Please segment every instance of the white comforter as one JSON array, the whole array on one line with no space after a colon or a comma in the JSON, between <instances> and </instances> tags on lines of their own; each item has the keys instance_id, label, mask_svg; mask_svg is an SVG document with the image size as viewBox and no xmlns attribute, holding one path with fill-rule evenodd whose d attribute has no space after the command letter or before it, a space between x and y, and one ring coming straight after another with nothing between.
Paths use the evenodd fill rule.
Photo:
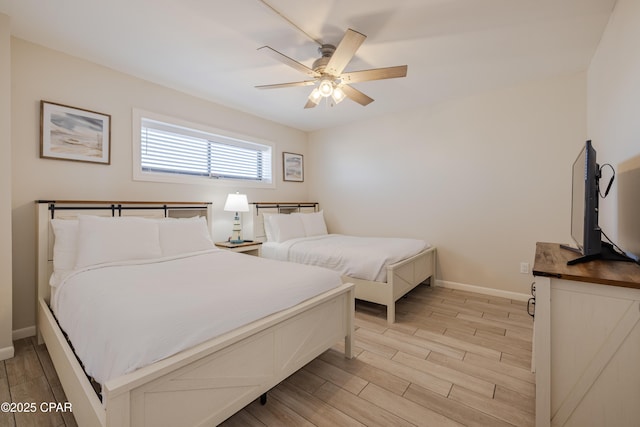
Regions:
<instances>
[{"instance_id":1,"label":"white comforter","mask_svg":"<svg viewBox=\"0 0 640 427\"><path fill-rule=\"evenodd\" d=\"M74 272L56 286L56 297L52 304L52 308L62 328L67 334L87 373L101 384L229 331L235 328L292 306L341 284L339 274L326 269L279 262L221 250L212 250L186 256L152 261L119 263L88 268Z\"/></svg>"},{"instance_id":2,"label":"white comforter","mask_svg":"<svg viewBox=\"0 0 640 427\"><path fill-rule=\"evenodd\" d=\"M387 282L386 266L408 258L430 247L425 241L416 239L396 238L360 237L335 234L326 235L293 239L280 243L270 242L263 244L263 256L274 259L324 267L338 272L342 275L378 282Z\"/></svg>"}]
</instances>

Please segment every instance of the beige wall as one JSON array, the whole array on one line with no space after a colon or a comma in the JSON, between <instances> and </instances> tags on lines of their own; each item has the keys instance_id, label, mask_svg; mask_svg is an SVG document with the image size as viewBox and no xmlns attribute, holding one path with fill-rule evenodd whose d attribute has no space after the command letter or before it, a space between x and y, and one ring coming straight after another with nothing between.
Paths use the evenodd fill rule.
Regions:
<instances>
[{"instance_id":1,"label":"beige wall","mask_svg":"<svg viewBox=\"0 0 640 427\"><path fill-rule=\"evenodd\" d=\"M319 200L325 211L330 231L360 235L378 235L422 238L438 247L438 278L452 285L473 285L522 294L528 293L533 276L520 273L520 262L533 263L536 241L568 242L570 219L571 166L586 135L586 75L582 73L490 92L433 108L401 113L311 134L309 140L309 175L311 197Z\"/></svg>"},{"instance_id":2,"label":"beige wall","mask_svg":"<svg viewBox=\"0 0 640 427\"><path fill-rule=\"evenodd\" d=\"M640 52L637 44L640 39L640 2L636 0L618 0L602 39L590 66L588 74L588 133L597 151L597 159L599 164L608 163L614 166L618 173L618 177L609 196L600 202L600 226L610 237L624 249L640 255L640 226L638 222L640 215ZM621 166L626 163L634 164L633 171L621 171Z\"/></svg>"},{"instance_id":3,"label":"beige wall","mask_svg":"<svg viewBox=\"0 0 640 427\"><path fill-rule=\"evenodd\" d=\"M11 109L11 77L10 60L11 56L10 21L8 16L0 14L0 163L0 360L13 357L12 334L12 305L11 222Z\"/></svg>"},{"instance_id":4,"label":"beige wall","mask_svg":"<svg viewBox=\"0 0 640 427\"><path fill-rule=\"evenodd\" d=\"M29 333L35 321L35 230L35 199L148 200L213 201L215 218L214 237L218 240L226 239L230 235L232 214L221 210L228 192L242 191L247 193L250 201L278 200L307 200L307 183L282 183L281 151L290 151L306 155L307 137L305 133L126 75L101 66L14 38L11 43L12 104L13 124L12 180L13 252L13 328L18 334ZM132 181L131 116L134 107L275 142L277 150L275 175L278 181L276 189L237 188L214 183L201 185L164 184ZM39 100L46 100L112 115L112 139L111 166L39 158Z\"/></svg>"}]
</instances>

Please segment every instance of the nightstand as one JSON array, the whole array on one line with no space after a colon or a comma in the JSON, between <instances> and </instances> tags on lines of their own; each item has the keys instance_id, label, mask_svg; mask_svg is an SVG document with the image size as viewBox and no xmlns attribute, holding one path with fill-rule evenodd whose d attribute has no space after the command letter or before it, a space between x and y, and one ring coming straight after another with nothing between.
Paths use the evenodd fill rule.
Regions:
<instances>
[{"instance_id":1,"label":"nightstand","mask_svg":"<svg viewBox=\"0 0 640 427\"><path fill-rule=\"evenodd\" d=\"M217 247L235 252L243 253L251 255L261 257L261 248L262 242L252 242L234 243L227 241L222 242L216 242L215 244Z\"/></svg>"}]
</instances>

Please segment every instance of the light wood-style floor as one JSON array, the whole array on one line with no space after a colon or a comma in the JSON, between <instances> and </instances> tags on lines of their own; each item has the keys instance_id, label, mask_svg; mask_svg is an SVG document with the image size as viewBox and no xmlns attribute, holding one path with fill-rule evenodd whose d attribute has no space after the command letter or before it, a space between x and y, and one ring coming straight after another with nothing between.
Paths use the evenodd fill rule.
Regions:
<instances>
[{"instance_id":1,"label":"light wood-style floor","mask_svg":"<svg viewBox=\"0 0 640 427\"><path fill-rule=\"evenodd\" d=\"M0 427L48 427L77 426L72 413L68 412L43 412L39 410L39 405L43 402L58 402L63 403L67 401L48 353L44 345L37 346L35 337L14 341L15 354L13 358L0 362L0 402L35 403L38 408L37 412L8 413L0 412Z\"/></svg>"},{"instance_id":2,"label":"light wood-style floor","mask_svg":"<svg viewBox=\"0 0 640 427\"><path fill-rule=\"evenodd\" d=\"M535 389L534 376L530 371L532 323L523 302L437 287L420 286L397 303L397 323L390 326L386 325L384 307L357 301L356 314L356 357L350 361L344 358L339 344L313 361L269 392L267 404L263 406L256 401L226 421L223 426L457 426L534 426ZM0 363L0 401L66 401L45 347L34 345L32 338L16 342L16 357ZM76 426L71 414L0 414L0 426Z\"/></svg>"}]
</instances>

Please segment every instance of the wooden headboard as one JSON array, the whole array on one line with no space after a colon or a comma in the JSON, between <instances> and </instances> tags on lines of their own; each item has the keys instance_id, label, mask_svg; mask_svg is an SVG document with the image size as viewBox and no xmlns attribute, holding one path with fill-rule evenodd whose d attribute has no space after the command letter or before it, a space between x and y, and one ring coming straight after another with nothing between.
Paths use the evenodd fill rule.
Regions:
<instances>
[{"instance_id":1,"label":"wooden headboard","mask_svg":"<svg viewBox=\"0 0 640 427\"><path fill-rule=\"evenodd\" d=\"M161 202L139 201L66 201L36 200L37 234L37 265L38 299L43 298L48 304L50 297L50 291L49 280L53 271L53 256L54 234L49 221L54 218L67 219L73 219L82 214L100 216L133 216L151 218L158 218L169 217L180 218L198 216L206 216L210 233L212 233L212 204L208 202Z\"/></svg>"},{"instance_id":2,"label":"wooden headboard","mask_svg":"<svg viewBox=\"0 0 640 427\"><path fill-rule=\"evenodd\" d=\"M243 230L243 234L244 238L257 241L266 241L266 235L264 227L263 213L274 213L288 214L296 212L302 212L307 213L319 211L319 202L254 202L250 204L250 210L248 216L244 217Z\"/></svg>"}]
</instances>

